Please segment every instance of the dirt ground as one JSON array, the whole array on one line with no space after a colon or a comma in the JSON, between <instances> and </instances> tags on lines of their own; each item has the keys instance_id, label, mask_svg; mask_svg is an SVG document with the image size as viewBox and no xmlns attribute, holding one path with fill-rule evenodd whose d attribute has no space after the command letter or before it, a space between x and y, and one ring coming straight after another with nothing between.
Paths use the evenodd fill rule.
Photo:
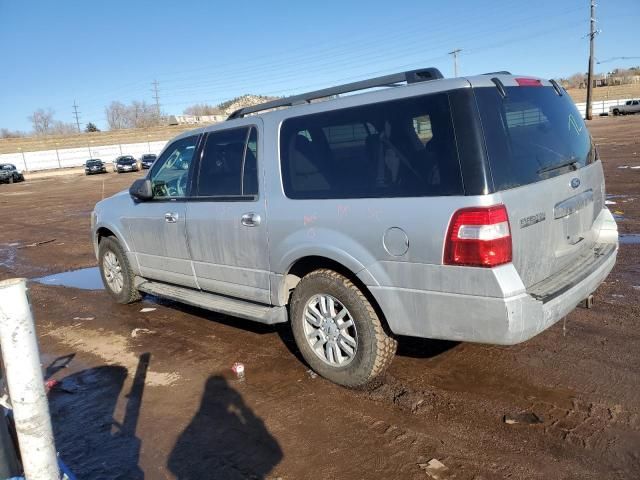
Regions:
<instances>
[{"instance_id":1,"label":"dirt ground","mask_svg":"<svg viewBox=\"0 0 640 480\"><path fill-rule=\"evenodd\" d=\"M46 374L62 382L49 396L58 450L80 479L430 479L421 465L438 458L449 470L439 478L472 479L631 479L640 477L640 244L623 244L614 271L596 293L594 309L579 309L545 332L524 344L506 347L400 338L399 352L382 383L368 391L348 391L311 374L297 353L287 326L269 327L149 298L140 303L125 306L114 303L104 291L29 283ZM128 186L139 174L110 174L88 177L78 175L32 179L20 184L0 185L0 278L35 277L96 265L89 239L90 213L95 202ZM640 164L640 117L598 118L589 124L604 163L611 204L623 233L640 233L640 169L629 168ZM507 425L502 417L522 412L536 413L542 423ZM247 379L238 382L230 369L234 362L244 362ZM85 286L97 278L94 270L81 280ZM68 367L58 367L66 355Z\"/></svg>"}]
</instances>

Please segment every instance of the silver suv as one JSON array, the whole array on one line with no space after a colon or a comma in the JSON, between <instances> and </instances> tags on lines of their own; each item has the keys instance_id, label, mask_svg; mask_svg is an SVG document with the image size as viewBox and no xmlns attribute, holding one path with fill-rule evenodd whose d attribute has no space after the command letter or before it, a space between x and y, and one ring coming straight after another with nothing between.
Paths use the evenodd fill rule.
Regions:
<instances>
[{"instance_id":1,"label":"silver suv","mask_svg":"<svg viewBox=\"0 0 640 480\"><path fill-rule=\"evenodd\" d=\"M238 110L226 122L185 133L170 141L145 178L136 181L131 188L97 204L91 220L96 255L107 291L120 303L134 302L145 293L268 324L290 321L296 342L308 365L325 377L344 386L360 387L381 374L392 360L400 335L508 345L527 340L552 325L588 298L613 268L618 248L617 225L604 203L605 191L602 165L585 124L568 95L556 82L501 72L464 78L444 79L437 69L424 69L334 87ZM344 97L339 94L376 87L390 87Z\"/></svg>"}]
</instances>

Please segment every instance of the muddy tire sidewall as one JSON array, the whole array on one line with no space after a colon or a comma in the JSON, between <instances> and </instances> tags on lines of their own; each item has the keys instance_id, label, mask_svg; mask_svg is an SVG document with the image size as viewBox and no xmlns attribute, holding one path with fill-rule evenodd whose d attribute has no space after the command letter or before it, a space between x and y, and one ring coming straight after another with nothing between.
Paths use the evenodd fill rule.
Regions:
<instances>
[{"instance_id":1,"label":"muddy tire sidewall","mask_svg":"<svg viewBox=\"0 0 640 480\"><path fill-rule=\"evenodd\" d=\"M322 269L312 272L303 278L294 291L290 304L291 326L296 343L304 359L314 371L337 384L352 388L361 388L382 374L395 354L396 342L385 334L380 321L374 309L361 291L352 282L342 275L331 270ZM343 367L331 366L318 357L307 341L304 329L304 312L308 301L316 294L328 294L335 298L347 308L353 320L357 334L357 347L355 356L349 364Z\"/></svg>"},{"instance_id":2,"label":"muddy tire sidewall","mask_svg":"<svg viewBox=\"0 0 640 480\"><path fill-rule=\"evenodd\" d=\"M135 302L141 298L140 294L134 285L134 275L124 250L118 241L113 237L105 237L100 242L98 252L98 264L102 280L106 290L118 303L125 304ZM120 292L116 292L111 289L106 279L104 269L104 257L107 252L112 252L116 257L120 265L123 276L123 286Z\"/></svg>"}]
</instances>

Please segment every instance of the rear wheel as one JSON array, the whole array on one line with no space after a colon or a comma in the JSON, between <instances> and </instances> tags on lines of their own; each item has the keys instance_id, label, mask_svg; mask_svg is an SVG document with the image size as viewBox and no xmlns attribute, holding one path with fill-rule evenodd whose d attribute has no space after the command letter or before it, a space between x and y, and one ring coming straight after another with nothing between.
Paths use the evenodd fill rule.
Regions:
<instances>
[{"instance_id":1,"label":"rear wheel","mask_svg":"<svg viewBox=\"0 0 640 480\"><path fill-rule=\"evenodd\" d=\"M131 268L123 248L117 240L113 237L107 237L102 239L99 245L98 255L99 267L103 282L107 291L118 303L125 304L131 303L140 300L141 296L134 283L134 275Z\"/></svg>"},{"instance_id":2,"label":"rear wheel","mask_svg":"<svg viewBox=\"0 0 640 480\"><path fill-rule=\"evenodd\" d=\"M391 363L396 350L397 342L386 334L375 310L360 289L344 276L332 270L322 269L313 272L304 277L293 292L290 308L292 329L296 343L306 361L317 373L334 382L347 387L362 387L381 375Z\"/></svg>"},{"instance_id":3,"label":"rear wheel","mask_svg":"<svg viewBox=\"0 0 640 480\"><path fill-rule=\"evenodd\" d=\"M618 109L614 109L612 113L613 113L614 116L618 116L620 112L619 111Z\"/></svg>"}]
</instances>

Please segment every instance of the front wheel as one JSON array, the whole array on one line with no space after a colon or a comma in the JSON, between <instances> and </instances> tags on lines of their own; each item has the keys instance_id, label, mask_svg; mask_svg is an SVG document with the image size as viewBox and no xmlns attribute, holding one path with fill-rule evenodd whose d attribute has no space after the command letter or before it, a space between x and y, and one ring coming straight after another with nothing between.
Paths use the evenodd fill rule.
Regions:
<instances>
[{"instance_id":1,"label":"front wheel","mask_svg":"<svg viewBox=\"0 0 640 480\"><path fill-rule=\"evenodd\" d=\"M296 343L306 361L317 373L338 384L355 388L364 386L380 376L390 364L395 354L397 342L386 334L376 311L360 289L344 276L332 270L320 269L305 276L297 286L293 293L290 307L292 329Z\"/></svg>"},{"instance_id":2,"label":"front wheel","mask_svg":"<svg viewBox=\"0 0 640 480\"><path fill-rule=\"evenodd\" d=\"M140 300L141 296L134 283L134 275L123 248L115 238L111 237L105 237L100 242L98 252L98 258L100 273L107 292L119 303L126 304Z\"/></svg>"},{"instance_id":3,"label":"front wheel","mask_svg":"<svg viewBox=\"0 0 640 480\"><path fill-rule=\"evenodd\" d=\"M618 109L614 109L612 113L613 113L614 116L618 116L620 112L619 111Z\"/></svg>"}]
</instances>

